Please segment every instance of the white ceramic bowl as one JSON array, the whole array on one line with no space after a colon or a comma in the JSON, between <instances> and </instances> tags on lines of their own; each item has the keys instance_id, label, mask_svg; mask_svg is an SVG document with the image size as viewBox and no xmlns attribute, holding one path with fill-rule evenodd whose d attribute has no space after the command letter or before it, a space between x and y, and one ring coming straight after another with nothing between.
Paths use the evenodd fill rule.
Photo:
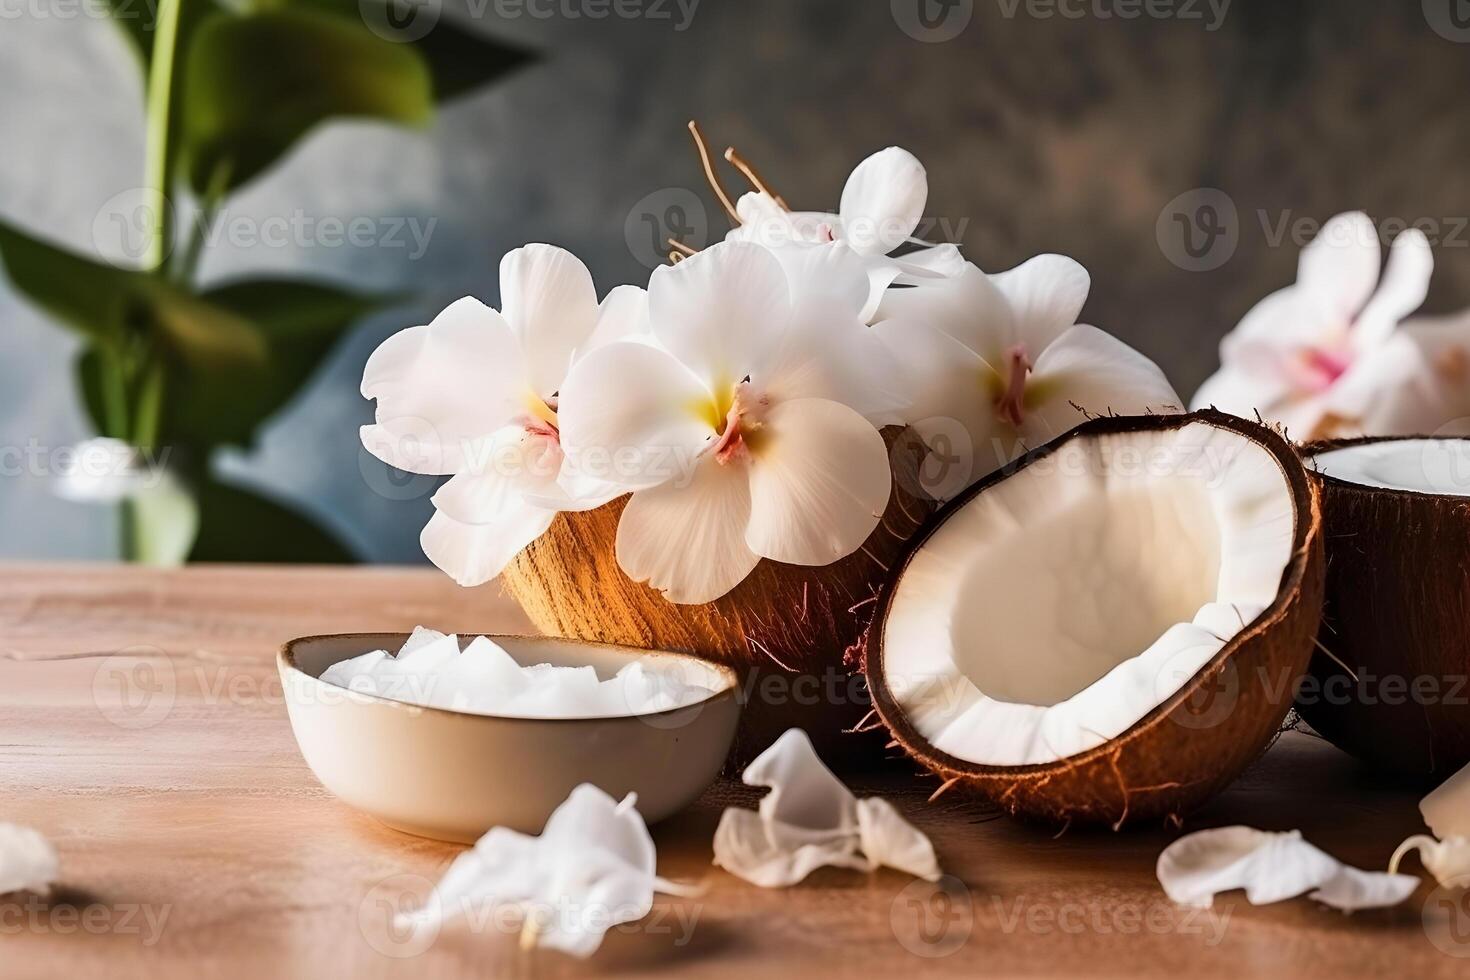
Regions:
<instances>
[{"instance_id":1,"label":"white ceramic bowl","mask_svg":"<svg viewBox=\"0 0 1470 980\"><path fill-rule=\"evenodd\" d=\"M529 719L488 716L420 706L350 691L317 679L329 665L374 649L398 650L408 634L364 633L307 637L288 642L277 657L291 723L306 762L324 785L344 801L396 829L422 836L469 843L495 825L538 834L550 814L579 783L591 782L616 798L636 792L638 810L651 824L689 805L716 779L733 740L740 711L734 671L683 654L648 651L551 637L496 636L491 637L522 664L591 665L605 678L633 658L671 658L718 694L696 704L653 714L581 719Z\"/></svg>"}]
</instances>

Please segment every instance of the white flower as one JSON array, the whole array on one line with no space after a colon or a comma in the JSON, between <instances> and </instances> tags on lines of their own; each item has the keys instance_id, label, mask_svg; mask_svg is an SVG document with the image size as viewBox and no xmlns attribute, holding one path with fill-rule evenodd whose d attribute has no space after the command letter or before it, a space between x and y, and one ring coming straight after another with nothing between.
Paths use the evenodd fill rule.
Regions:
<instances>
[{"instance_id":1,"label":"white flower","mask_svg":"<svg viewBox=\"0 0 1470 980\"><path fill-rule=\"evenodd\" d=\"M656 876L656 849L632 793L618 803L592 784L581 784L550 816L540 836L532 837L501 827L494 828L454 861L422 910L397 917L396 928L421 929L473 913L482 917L489 907L518 906L523 918L522 941L586 958L598 949L609 927L643 918L651 910L654 891L684 896L696 891Z\"/></svg>"},{"instance_id":2,"label":"white flower","mask_svg":"<svg viewBox=\"0 0 1470 980\"><path fill-rule=\"evenodd\" d=\"M975 480L1084 422L1086 414L1138 414L1178 410L1180 400L1158 367L1141 354L1095 327L1075 324L1091 286L1087 271L1074 260L1058 255L1041 255L1007 272L990 276L968 263L961 274L917 288L889 290L879 309L874 328L909 381L913 399L906 420L933 450L950 454L957 468L925 483L936 496L948 499Z\"/></svg>"},{"instance_id":3,"label":"white flower","mask_svg":"<svg viewBox=\"0 0 1470 980\"><path fill-rule=\"evenodd\" d=\"M905 820L889 802L877 796L858 800L820 760L804 730L789 729L747 767L742 778L747 785L770 788L755 811L735 806L724 810L714 838L714 863L760 887L784 887L796 884L818 867L831 866L870 871L885 865L934 882L942 875L930 840Z\"/></svg>"},{"instance_id":4,"label":"white flower","mask_svg":"<svg viewBox=\"0 0 1470 980\"><path fill-rule=\"evenodd\" d=\"M382 343L365 364L361 394L378 401L375 424L362 427L363 446L386 463L415 473L452 476L433 497L436 512L422 532L421 543L429 558L462 585L477 585L495 577L516 554L546 530L559 510L591 509L612 498L610 489L584 483L575 497L563 488L563 462L556 408L558 391L576 355L607 340L617 340L639 331L643 292L626 286L612 292L600 310L592 280L585 266L567 251L548 245L529 245L506 254L499 267L503 314L468 296L452 304L427 325L401 330Z\"/></svg>"},{"instance_id":5,"label":"white flower","mask_svg":"<svg viewBox=\"0 0 1470 980\"><path fill-rule=\"evenodd\" d=\"M928 193L926 170L909 151L891 146L866 158L853 170L842 191L838 213L792 211L766 190L751 191L740 198L734 209L741 224L727 235L727 240L752 241L776 249L787 245L842 243L863 259L870 281L870 298L863 306L863 319L869 321L884 290L895 281L911 283L959 273L964 264L957 247L947 244L921 248L894 259L888 256L903 244L918 241L912 237L923 215Z\"/></svg>"},{"instance_id":6,"label":"white flower","mask_svg":"<svg viewBox=\"0 0 1470 980\"><path fill-rule=\"evenodd\" d=\"M725 242L653 274L648 293L650 324L658 345L614 342L580 359L567 379L559 409L563 446L580 468L634 492L621 517L616 544L618 562L629 576L659 589L677 603L713 601L740 583L762 557L800 565L825 565L855 551L873 530L888 502L891 480L887 450L873 422L892 414L892 399L872 375L872 336L857 314L863 287L838 273L842 251L826 250L813 260L832 274L810 279L827 285L793 292L781 263L768 249L749 243ZM611 472L599 472L592 460L612 459Z\"/></svg>"},{"instance_id":7,"label":"white flower","mask_svg":"<svg viewBox=\"0 0 1470 980\"><path fill-rule=\"evenodd\" d=\"M1251 905L1272 904L1301 895L1345 911L1392 906L1403 902L1416 889L1419 879L1406 875L1366 872L1345 865L1301 838L1300 832L1267 832L1239 825L1195 832L1174 841L1160 855L1155 873L1169 898L1179 904L1208 908L1217 894L1243 888Z\"/></svg>"},{"instance_id":8,"label":"white flower","mask_svg":"<svg viewBox=\"0 0 1470 980\"><path fill-rule=\"evenodd\" d=\"M1401 321L1423 303L1434 262L1426 236L1412 228L1396 237L1380 281L1381 251L1378 232L1366 214L1354 212L1335 216L1301 252L1297 282L1263 299L1221 343L1222 368L1197 391L1192 404L1284 424L1290 435L1301 440L1359 432L1409 434L1431 431L1470 408L1463 383L1470 366L1470 324L1427 323L1397 330Z\"/></svg>"}]
</instances>

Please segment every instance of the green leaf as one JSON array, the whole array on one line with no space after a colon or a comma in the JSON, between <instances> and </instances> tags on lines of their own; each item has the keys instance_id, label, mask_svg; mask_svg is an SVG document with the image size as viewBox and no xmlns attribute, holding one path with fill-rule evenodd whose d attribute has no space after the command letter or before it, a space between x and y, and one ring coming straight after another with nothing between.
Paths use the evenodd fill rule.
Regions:
<instances>
[{"instance_id":1,"label":"green leaf","mask_svg":"<svg viewBox=\"0 0 1470 980\"><path fill-rule=\"evenodd\" d=\"M201 517L198 534L189 557L191 561L344 563L354 558L341 542L306 518L263 496L207 478L197 491Z\"/></svg>"},{"instance_id":2,"label":"green leaf","mask_svg":"<svg viewBox=\"0 0 1470 980\"><path fill-rule=\"evenodd\" d=\"M264 344L264 357L259 364L201 376L179 378L170 385L168 422L165 429L169 437L198 445L248 444L256 429L300 390L341 335L358 319L396 297L361 295L323 284L286 280L236 282L207 292L199 300L212 308L247 321Z\"/></svg>"},{"instance_id":3,"label":"green leaf","mask_svg":"<svg viewBox=\"0 0 1470 980\"><path fill-rule=\"evenodd\" d=\"M17 290L54 317L83 335L106 341L116 341L130 310L138 305L142 274L95 261L34 237L4 222L0 222L0 256L9 279Z\"/></svg>"},{"instance_id":4,"label":"green leaf","mask_svg":"<svg viewBox=\"0 0 1470 980\"><path fill-rule=\"evenodd\" d=\"M186 56L182 126L184 165L195 192L226 191L244 184L276 163L298 140L323 121L336 117L372 117L407 125L423 125L433 116L432 82L424 62L410 46L385 40L366 29L362 22L310 11L281 9L241 15L213 13L196 30Z\"/></svg>"},{"instance_id":5,"label":"green leaf","mask_svg":"<svg viewBox=\"0 0 1470 980\"><path fill-rule=\"evenodd\" d=\"M284 0L287 6L296 9L312 9L364 23L377 34L411 45L426 61L432 76L434 95L441 100L448 100L470 92L534 60L532 53L456 24L442 13L442 4L410 0Z\"/></svg>"}]
</instances>

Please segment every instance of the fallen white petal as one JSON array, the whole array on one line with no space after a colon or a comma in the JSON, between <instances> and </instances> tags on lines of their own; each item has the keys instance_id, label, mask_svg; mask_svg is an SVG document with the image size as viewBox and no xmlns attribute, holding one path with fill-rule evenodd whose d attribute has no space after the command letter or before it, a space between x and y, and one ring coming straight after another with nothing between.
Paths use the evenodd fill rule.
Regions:
<instances>
[{"instance_id":1,"label":"fallen white petal","mask_svg":"<svg viewBox=\"0 0 1470 980\"><path fill-rule=\"evenodd\" d=\"M59 876L59 860L54 848L44 836L34 829L9 823L0 823L0 896L23 891L46 894Z\"/></svg>"},{"instance_id":2,"label":"fallen white petal","mask_svg":"<svg viewBox=\"0 0 1470 980\"><path fill-rule=\"evenodd\" d=\"M862 853L876 866L886 866L929 881L938 881L942 875L933 846L929 838L903 818L892 804L883 798L872 797L857 800L857 816Z\"/></svg>"},{"instance_id":3,"label":"fallen white petal","mask_svg":"<svg viewBox=\"0 0 1470 980\"><path fill-rule=\"evenodd\" d=\"M1346 912L1396 906L1412 895L1419 885L1419 878L1408 875L1365 871L1342 865L1337 873L1307 896L1311 899Z\"/></svg>"},{"instance_id":4,"label":"fallen white petal","mask_svg":"<svg viewBox=\"0 0 1470 980\"><path fill-rule=\"evenodd\" d=\"M942 876L929 840L900 816L888 802L879 798L857 799L817 756L808 736L801 729L790 729L749 764L742 777L746 784L770 789L755 811L733 807L723 813L714 838L714 864L760 887L784 887L797 883L819 867L829 866L868 871L884 865L933 881Z\"/></svg>"},{"instance_id":5,"label":"fallen white petal","mask_svg":"<svg viewBox=\"0 0 1470 980\"><path fill-rule=\"evenodd\" d=\"M1172 843L1160 854L1155 871L1169 899L1181 904L1209 908L1217 894L1243 888L1250 903L1257 905L1269 904L1305 894L1323 903L1347 910L1395 904L1408 896L1417 880L1409 876L1369 873L1350 868L1304 840L1298 832L1266 832L1241 825L1195 832Z\"/></svg>"},{"instance_id":6,"label":"fallen white petal","mask_svg":"<svg viewBox=\"0 0 1470 980\"><path fill-rule=\"evenodd\" d=\"M1452 837L1470 837L1470 764L1451 776L1422 800L1419 807L1427 826L1441 839L1448 839Z\"/></svg>"},{"instance_id":7,"label":"fallen white petal","mask_svg":"<svg viewBox=\"0 0 1470 980\"><path fill-rule=\"evenodd\" d=\"M668 883L656 875L656 849L631 794L619 803L593 785L582 784L553 812L540 836L532 837L503 828L494 828L455 860L422 910L396 916L397 928L421 928L504 905L519 906L527 924L522 939L584 958L597 951L609 927L643 918L651 908L654 891L688 894L690 889Z\"/></svg>"}]
</instances>

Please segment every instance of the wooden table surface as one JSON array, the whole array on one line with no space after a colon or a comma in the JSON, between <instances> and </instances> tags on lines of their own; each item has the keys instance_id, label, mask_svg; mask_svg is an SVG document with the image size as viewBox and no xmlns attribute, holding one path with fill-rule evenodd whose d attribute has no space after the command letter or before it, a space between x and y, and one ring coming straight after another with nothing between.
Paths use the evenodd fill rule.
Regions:
<instances>
[{"instance_id":1,"label":"wooden table surface","mask_svg":"<svg viewBox=\"0 0 1470 980\"><path fill-rule=\"evenodd\" d=\"M719 783L691 810L654 828L663 875L706 880L707 892L695 899L659 898L648 920L616 930L590 962L543 951L523 954L504 928L446 928L426 948L387 929L388 912L427 893L459 848L395 833L339 803L316 783L294 746L272 658L280 642L293 636L335 631L405 630L417 624L471 632L524 630L522 614L492 587L466 592L429 569L208 567L166 572L97 566L9 565L0 570L0 818L36 827L56 842L64 884L51 899L0 903L0 977L38 977L665 976L901 975L910 971L971 976L1466 976L1470 963L1470 913L1425 886L1402 908L1348 916L1302 900L1257 909L1231 894L1206 913L1177 908L1164 898L1152 873L1158 852L1178 831L1070 832L1057 838L959 801L924 804L934 781L899 773L857 781L858 790L889 794L933 840L945 869L956 877L942 892L894 873L821 871L791 890L760 890L710 867L710 839L723 804L752 797L738 784ZM1233 788L1189 821L1189 829L1240 822L1272 829L1298 828L1323 849L1362 867L1381 867L1401 838L1420 829L1415 793L1387 786L1314 737L1289 733Z\"/></svg>"}]
</instances>

